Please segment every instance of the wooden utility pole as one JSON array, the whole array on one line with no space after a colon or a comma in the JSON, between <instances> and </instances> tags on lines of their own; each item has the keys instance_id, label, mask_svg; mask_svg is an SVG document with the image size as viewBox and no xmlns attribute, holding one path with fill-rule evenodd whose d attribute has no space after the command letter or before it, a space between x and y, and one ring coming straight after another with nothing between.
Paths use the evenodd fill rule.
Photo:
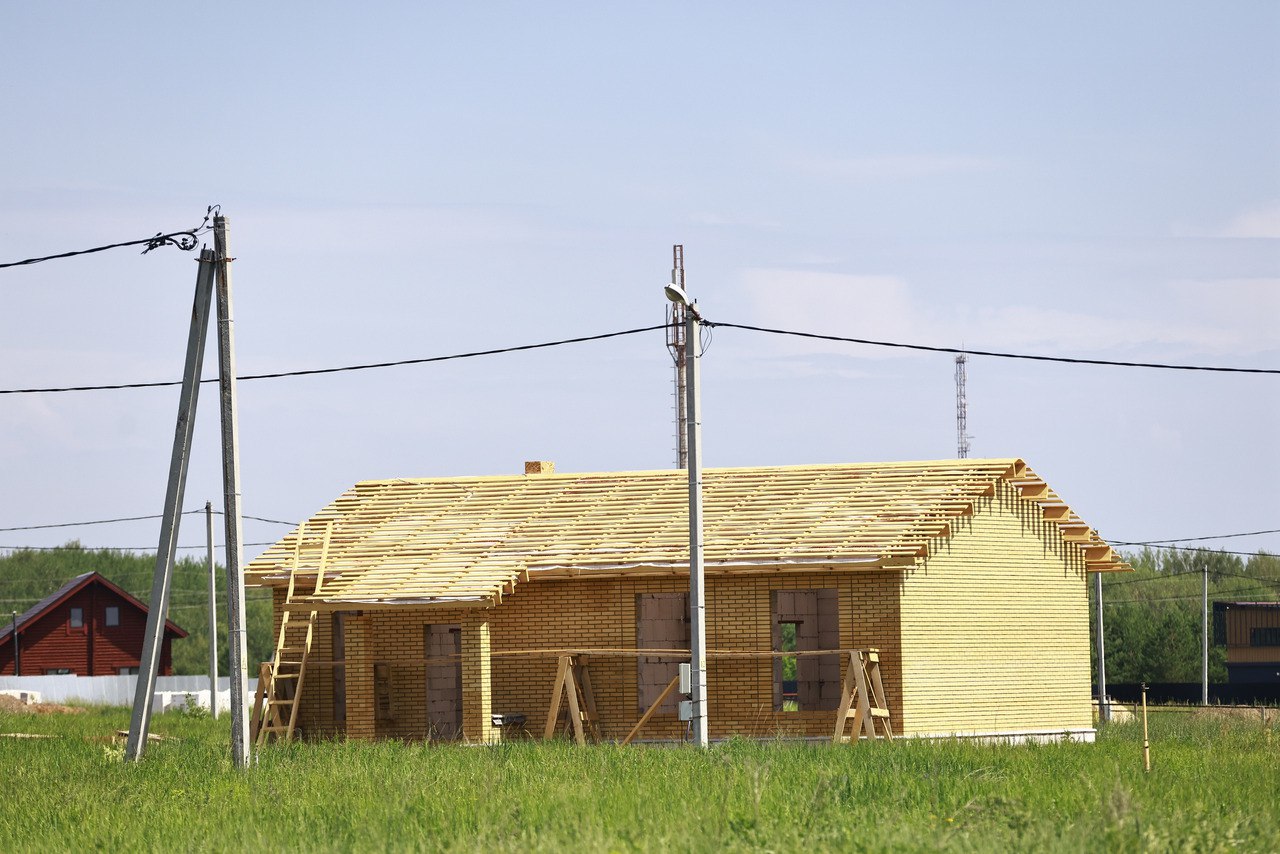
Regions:
<instances>
[{"instance_id":1,"label":"wooden utility pole","mask_svg":"<svg viewBox=\"0 0 1280 854\"><path fill-rule=\"evenodd\" d=\"M209 315L210 301L214 275L214 253L204 249L200 257L172 455L142 652L125 755L126 762L141 759L148 736L155 682L159 667L168 609L172 574L187 474Z\"/></svg>"},{"instance_id":2,"label":"wooden utility pole","mask_svg":"<svg viewBox=\"0 0 1280 854\"><path fill-rule=\"evenodd\" d=\"M249 765L247 633L245 623L240 477L238 454L238 425L236 411L236 384L232 293L228 247L228 218L218 215L214 220L217 284L218 344L219 358L226 567L227 577L231 735L232 756L235 767L244 768Z\"/></svg>"}]
</instances>

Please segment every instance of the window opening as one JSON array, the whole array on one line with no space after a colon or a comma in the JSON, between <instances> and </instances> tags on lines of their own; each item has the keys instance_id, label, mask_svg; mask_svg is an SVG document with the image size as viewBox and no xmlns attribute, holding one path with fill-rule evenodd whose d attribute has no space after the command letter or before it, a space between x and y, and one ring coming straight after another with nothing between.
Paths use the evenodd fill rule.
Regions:
<instances>
[{"instance_id":1,"label":"window opening","mask_svg":"<svg viewBox=\"0 0 1280 854\"><path fill-rule=\"evenodd\" d=\"M781 668L781 712L799 712L797 677L797 658L793 655L778 658ZM793 621L784 621L779 623L780 644L779 652L793 652L797 650L796 642L798 623Z\"/></svg>"},{"instance_id":2,"label":"window opening","mask_svg":"<svg viewBox=\"0 0 1280 854\"><path fill-rule=\"evenodd\" d=\"M1250 645L1253 647L1269 647L1280 646L1280 627L1255 627L1251 629L1250 638Z\"/></svg>"},{"instance_id":3,"label":"window opening","mask_svg":"<svg viewBox=\"0 0 1280 854\"><path fill-rule=\"evenodd\" d=\"M108 606L105 610L105 625L108 627L114 627L119 626L120 618L119 606Z\"/></svg>"},{"instance_id":4,"label":"window opening","mask_svg":"<svg viewBox=\"0 0 1280 854\"><path fill-rule=\"evenodd\" d=\"M84 624L83 615L83 609L78 607L73 607L70 609L69 628L83 628Z\"/></svg>"},{"instance_id":5,"label":"window opening","mask_svg":"<svg viewBox=\"0 0 1280 854\"><path fill-rule=\"evenodd\" d=\"M791 653L840 648L838 593L836 589L801 589L797 590L776 590L771 593L772 642L774 651ZM835 710L838 706L841 686L839 654L824 655L785 655L775 657L773 668L774 694L774 710L782 712Z\"/></svg>"}]
</instances>

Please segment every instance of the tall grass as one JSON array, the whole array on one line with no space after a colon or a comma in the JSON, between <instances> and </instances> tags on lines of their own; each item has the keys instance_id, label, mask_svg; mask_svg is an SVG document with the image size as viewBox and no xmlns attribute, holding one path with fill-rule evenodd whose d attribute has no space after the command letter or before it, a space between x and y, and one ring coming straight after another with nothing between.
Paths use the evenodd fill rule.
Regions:
<instances>
[{"instance_id":1,"label":"tall grass","mask_svg":"<svg viewBox=\"0 0 1280 854\"><path fill-rule=\"evenodd\" d=\"M271 747L247 773L232 770L226 750L225 721L158 715L152 730L171 738L151 746L142 764L124 765L120 748L99 738L127 725L127 709L70 716L0 715L0 731L57 733L49 740L0 738L4 796L0 800L0 838L10 850L117 849L284 850L796 850L1273 851L1280 845L1280 736L1255 720L1201 719L1183 714L1155 714L1152 724L1153 772L1142 773L1140 724L1113 724L1094 745L994 746L961 742L868 744L851 747L734 740L705 751L602 745L581 749L562 743L519 742L491 748L336 742Z\"/></svg>"}]
</instances>

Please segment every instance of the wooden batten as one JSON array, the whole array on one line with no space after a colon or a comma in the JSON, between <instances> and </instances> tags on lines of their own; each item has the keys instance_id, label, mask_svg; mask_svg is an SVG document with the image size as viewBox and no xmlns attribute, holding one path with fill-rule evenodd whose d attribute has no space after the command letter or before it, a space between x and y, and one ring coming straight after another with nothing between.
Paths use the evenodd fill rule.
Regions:
<instances>
[{"instance_id":1,"label":"wooden batten","mask_svg":"<svg viewBox=\"0 0 1280 854\"><path fill-rule=\"evenodd\" d=\"M530 461L523 475L361 482L259 557L246 570L247 584L277 586L292 573L305 601L318 607L378 607L367 603L402 602L410 606L487 607L500 603L531 578L671 577L688 574L687 476L678 470L560 475L549 461ZM1103 542L1022 460L996 459L825 466L713 469L704 471L704 557L707 574L767 574L912 568L930 556L930 546L954 537L956 519L973 516L978 505L1012 486L1022 500L1036 502L1046 520L1058 523L1064 542L1092 546ZM1113 552L1096 551L1100 561L1120 562ZM318 580L323 596L312 593Z\"/></svg>"}]
</instances>

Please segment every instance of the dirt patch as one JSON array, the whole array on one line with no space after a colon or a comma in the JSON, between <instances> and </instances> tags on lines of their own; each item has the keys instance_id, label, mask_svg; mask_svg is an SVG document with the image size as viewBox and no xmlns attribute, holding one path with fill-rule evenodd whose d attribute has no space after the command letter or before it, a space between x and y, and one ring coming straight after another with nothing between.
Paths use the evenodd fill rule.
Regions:
<instances>
[{"instance_id":1,"label":"dirt patch","mask_svg":"<svg viewBox=\"0 0 1280 854\"><path fill-rule=\"evenodd\" d=\"M15 714L81 714L85 712L86 708L50 703L24 703L20 699L6 695L0 695L0 713Z\"/></svg>"}]
</instances>

